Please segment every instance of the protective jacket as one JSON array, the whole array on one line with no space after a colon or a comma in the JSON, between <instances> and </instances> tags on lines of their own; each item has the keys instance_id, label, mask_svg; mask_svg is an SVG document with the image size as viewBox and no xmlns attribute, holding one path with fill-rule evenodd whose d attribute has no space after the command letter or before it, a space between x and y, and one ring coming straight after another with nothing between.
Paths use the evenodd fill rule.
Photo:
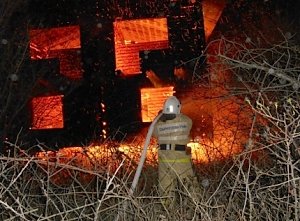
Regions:
<instances>
[{"instance_id":1,"label":"protective jacket","mask_svg":"<svg viewBox=\"0 0 300 221\"><path fill-rule=\"evenodd\" d=\"M192 120L187 116L183 114L177 114L175 118L171 120L161 121L159 120L154 127L153 136L157 138L158 145L159 144L172 144L172 147L177 144L180 145L185 145L189 142L190 136L189 138L190 131L192 127Z\"/></svg>"}]
</instances>

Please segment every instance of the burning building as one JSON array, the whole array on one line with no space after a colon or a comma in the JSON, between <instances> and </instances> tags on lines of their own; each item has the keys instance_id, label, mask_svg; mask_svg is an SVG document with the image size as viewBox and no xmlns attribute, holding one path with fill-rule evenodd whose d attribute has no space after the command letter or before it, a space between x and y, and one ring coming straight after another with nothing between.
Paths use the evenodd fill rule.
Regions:
<instances>
[{"instance_id":1,"label":"burning building","mask_svg":"<svg viewBox=\"0 0 300 221\"><path fill-rule=\"evenodd\" d=\"M157 113L165 98L181 90L180 86L177 82L173 72L174 68L193 58L201 56L205 46L205 38L202 6L200 1L147 1L142 3L138 1L111 4L107 2L97 1L90 1L88 5L79 3L75 4L65 1L54 1L48 2L31 0L31 27L29 31L30 49L29 55L32 65L38 66L41 71L36 72L38 80L33 92L30 106L31 114L30 132L33 138L48 145L66 146L71 145L82 145L91 141L105 139L119 129L130 132L140 129L145 123L150 122ZM164 83L153 85L155 79ZM154 73L149 77L147 71ZM40 26L41 18L45 22Z\"/></svg>"}]
</instances>

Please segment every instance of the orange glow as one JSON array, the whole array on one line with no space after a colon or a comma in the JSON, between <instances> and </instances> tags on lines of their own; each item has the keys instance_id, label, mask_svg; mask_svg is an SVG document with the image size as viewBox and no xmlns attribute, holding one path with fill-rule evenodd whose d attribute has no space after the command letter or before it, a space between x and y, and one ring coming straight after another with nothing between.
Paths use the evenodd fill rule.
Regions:
<instances>
[{"instance_id":1,"label":"orange glow","mask_svg":"<svg viewBox=\"0 0 300 221\"><path fill-rule=\"evenodd\" d=\"M146 72L146 76L150 81L155 88L162 87L166 84L157 76L153 70L147 70Z\"/></svg>"},{"instance_id":2,"label":"orange glow","mask_svg":"<svg viewBox=\"0 0 300 221\"><path fill-rule=\"evenodd\" d=\"M140 89L141 93L142 119L143 122L150 122L157 116L158 112L162 109L164 102L166 98L173 95L175 91L173 89L175 88L172 86L168 87L152 88L144 88Z\"/></svg>"},{"instance_id":3,"label":"orange glow","mask_svg":"<svg viewBox=\"0 0 300 221\"><path fill-rule=\"evenodd\" d=\"M210 1L212 0L203 0L202 3L203 14L204 20L205 38L208 39L216 26L221 15L226 4L226 0Z\"/></svg>"},{"instance_id":4,"label":"orange glow","mask_svg":"<svg viewBox=\"0 0 300 221\"><path fill-rule=\"evenodd\" d=\"M113 23L114 27L114 31L115 53L116 70L120 70L124 75L128 75L137 74L141 73L140 66L140 61L139 52L145 50L165 49L169 47L168 38L167 18L150 18L148 19L142 19L130 20L116 21Z\"/></svg>"},{"instance_id":5,"label":"orange glow","mask_svg":"<svg viewBox=\"0 0 300 221\"><path fill-rule=\"evenodd\" d=\"M72 79L78 79L82 77L81 63L80 52L81 45L80 38L80 30L79 26L69 26L67 27L63 27L47 29L34 29L29 31L30 39L30 57L34 60L43 59L58 58L60 63L60 73Z\"/></svg>"},{"instance_id":6,"label":"orange glow","mask_svg":"<svg viewBox=\"0 0 300 221\"><path fill-rule=\"evenodd\" d=\"M50 181L58 185L68 185L68 183L72 182L73 170L74 169L78 168L77 171L81 171L76 177L81 183L89 183L94 176L93 172L103 174L108 172L113 173L118 167L121 161L125 158L128 164L134 171L136 168L131 166L133 161L135 166L140 160L144 142L143 138L141 142L136 142L126 144L124 143L120 144L112 143L97 145L93 145L86 147L66 147L56 151L50 151L38 152L36 156L40 164L50 168ZM192 142L188 144L192 149L192 159L195 163L200 162L209 162L208 154L206 149L202 147L202 145L196 142ZM157 151L157 146L154 140L151 140L150 145L148 146L145 164L146 165L156 166L158 162ZM88 172L92 170L92 173Z\"/></svg>"},{"instance_id":7,"label":"orange glow","mask_svg":"<svg viewBox=\"0 0 300 221\"><path fill-rule=\"evenodd\" d=\"M200 87L187 94L182 99L182 112L188 115L193 121L193 127L191 133L194 142L188 145L193 147L193 159L198 162L202 162L207 163L215 161L227 159L239 153L243 150L246 143L249 137L249 129L251 128L253 112L240 104L234 96L226 96L228 92L220 90L216 87L210 88L200 88ZM197 98L193 98L193 94L197 94Z\"/></svg>"},{"instance_id":8,"label":"orange glow","mask_svg":"<svg viewBox=\"0 0 300 221\"><path fill-rule=\"evenodd\" d=\"M203 88L198 86L187 92L180 99L182 103L182 112L187 114L193 121L193 140L188 144L192 149L192 158L195 164L208 163L220 160L225 160L240 153L243 149L249 137L249 132L252 122L252 118L253 114L249 108L245 108L234 96L228 96L228 92L221 87L223 84L214 83L211 88ZM92 145L88 147L66 148L61 149L54 155L59 158L59 162L67 164L71 162L75 165L83 168L102 171L108 167L112 170L117 167L122 159L126 158L127 162L139 162L146 136L144 131L140 131L138 134L134 135L133 142L124 141L120 144L111 143L98 145ZM140 93L144 96L143 107L148 120L156 115L161 108L166 97L174 94L173 87L167 88L142 88ZM152 137L147 153L146 165L157 165L157 147L155 139ZM40 154L38 158L45 161L48 158ZM221 80L222 78L222 73L218 71ZM149 110L149 105L156 107ZM147 115L153 112L152 116ZM156 99L161 96L161 100ZM131 167L133 171L136 168ZM76 156L75 160L71 159Z\"/></svg>"},{"instance_id":9,"label":"orange glow","mask_svg":"<svg viewBox=\"0 0 300 221\"><path fill-rule=\"evenodd\" d=\"M197 162L208 162L206 155L205 147L204 149L203 146L198 142L191 142L186 145L189 146L191 148L192 152L192 159Z\"/></svg>"},{"instance_id":10,"label":"orange glow","mask_svg":"<svg viewBox=\"0 0 300 221\"><path fill-rule=\"evenodd\" d=\"M212 140L214 136L213 114L212 109L212 102L210 99L200 98L202 99L197 98L193 98L193 96L192 95L188 95L181 99L182 107L181 112L185 114L190 117L193 121L193 126L191 132L191 136L194 141L200 141L198 140L208 139ZM200 97L205 95L205 94L207 90L206 88L199 88Z\"/></svg>"},{"instance_id":11,"label":"orange glow","mask_svg":"<svg viewBox=\"0 0 300 221\"><path fill-rule=\"evenodd\" d=\"M76 177L81 183L86 184L90 182L94 177L93 172L103 174L109 172L113 173L123 159L125 158L130 161L126 161L131 165L132 162L138 162L140 158L143 147L137 144L122 144L118 145L114 143L106 143L108 144L94 145L86 147L66 147L56 151L47 151L39 152L35 155L39 161L40 164L50 168L50 181L57 185L67 185L72 182L72 177L75 171L79 171ZM151 144L148 149L146 161L145 163L153 165L157 163L157 148ZM92 173L88 172L92 171Z\"/></svg>"},{"instance_id":12,"label":"orange glow","mask_svg":"<svg viewBox=\"0 0 300 221\"><path fill-rule=\"evenodd\" d=\"M47 129L62 128L64 127L63 114L63 107L62 102L63 96L61 95L56 95L58 96L37 97L33 98L31 102L32 108L32 118L31 129Z\"/></svg>"}]
</instances>

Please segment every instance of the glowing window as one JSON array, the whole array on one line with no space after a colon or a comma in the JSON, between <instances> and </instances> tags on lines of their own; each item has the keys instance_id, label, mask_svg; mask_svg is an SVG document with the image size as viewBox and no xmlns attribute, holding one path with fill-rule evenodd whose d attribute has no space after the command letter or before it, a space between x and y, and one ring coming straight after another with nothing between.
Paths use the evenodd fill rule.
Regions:
<instances>
[{"instance_id":1,"label":"glowing window","mask_svg":"<svg viewBox=\"0 0 300 221\"><path fill-rule=\"evenodd\" d=\"M32 116L31 129L53 129L62 128L64 127L63 116L63 108L62 101L63 97L62 95L58 95L56 96L36 97L32 99L31 103L32 109Z\"/></svg>"},{"instance_id":2,"label":"glowing window","mask_svg":"<svg viewBox=\"0 0 300 221\"><path fill-rule=\"evenodd\" d=\"M163 105L167 97L172 96L174 93L173 89L174 87L170 86L172 87L149 88L142 88L141 91L141 101L142 111L141 109L142 115L142 121L145 122L151 122L157 115L160 110L162 110Z\"/></svg>"},{"instance_id":3,"label":"glowing window","mask_svg":"<svg viewBox=\"0 0 300 221\"><path fill-rule=\"evenodd\" d=\"M70 26L66 27L63 27L47 29L38 29L30 30L29 34L30 36L30 55L31 59L41 59L58 58L60 63L60 73L72 79L78 79L82 77L82 73L80 53L81 44L80 39L80 30L79 26Z\"/></svg>"},{"instance_id":4,"label":"glowing window","mask_svg":"<svg viewBox=\"0 0 300 221\"><path fill-rule=\"evenodd\" d=\"M118 21L114 22L114 31L115 53L116 70L120 70L124 75L128 75L137 74L141 73L140 67L140 63L139 52L145 50L152 50L165 49L169 47L168 35L167 20L166 18L150 18L148 19L142 19L130 20Z\"/></svg>"}]
</instances>

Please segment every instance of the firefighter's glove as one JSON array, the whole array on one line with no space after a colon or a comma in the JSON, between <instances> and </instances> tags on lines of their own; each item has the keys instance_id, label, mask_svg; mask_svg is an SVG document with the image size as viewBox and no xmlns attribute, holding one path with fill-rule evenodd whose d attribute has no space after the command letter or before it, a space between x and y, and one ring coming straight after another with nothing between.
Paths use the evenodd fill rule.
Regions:
<instances>
[{"instance_id":1,"label":"firefighter's glove","mask_svg":"<svg viewBox=\"0 0 300 221\"><path fill-rule=\"evenodd\" d=\"M187 155L191 155L191 147L187 146L186 146L185 150Z\"/></svg>"}]
</instances>

